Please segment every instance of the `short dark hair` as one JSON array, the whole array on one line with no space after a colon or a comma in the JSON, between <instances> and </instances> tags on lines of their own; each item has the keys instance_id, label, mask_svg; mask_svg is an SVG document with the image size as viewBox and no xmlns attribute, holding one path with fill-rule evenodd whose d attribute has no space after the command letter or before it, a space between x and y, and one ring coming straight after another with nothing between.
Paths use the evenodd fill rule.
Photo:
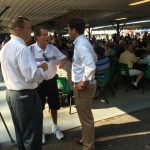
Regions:
<instances>
[{"instance_id":1,"label":"short dark hair","mask_svg":"<svg viewBox=\"0 0 150 150\"><path fill-rule=\"evenodd\" d=\"M128 50L130 46L133 46L132 43L128 42L130 43L127 43L125 46L125 50Z\"/></svg>"},{"instance_id":2,"label":"short dark hair","mask_svg":"<svg viewBox=\"0 0 150 150\"><path fill-rule=\"evenodd\" d=\"M24 27L24 21L27 20L25 21L30 21L30 20L24 17L20 16L15 16L11 21L10 26L10 30L14 31L16 28L17 27L21 28L22 30Z\"/></svg>"},{"instance_id":3,"label":"short dark hair","mask_svg":"<svg viewBox=\"0 0 150 150\"><path fill-rule=\"evenodd\" d=\"M97 56L101 57L104 56L105 50L104 48L98 45L96 46L95 46L94 50L97 55Z\"/></svg>"},{"instance_id":4,"label":"short dark hair","mask_svg":"<svg viewBox=\"0 0 150 150\"><path fill-rule=\"evenodd\" d=\"M34 34L35 39L37 36L41 36L41 29L48 30L47 27L40 25L38 27L37 25L34 29L33 28Z\"/></svg>"},{"instance_id":5,"label":"short dark hair","mask_svg":"<svg viewBox=\"0 0 150 150\"><path fill-rule=\"evenodd\" d=\"M75 19L72 19L68 22L69 28L73 29L74 27L76 30L79 34L83 34L85 29L85 23L83 19L77 18L73 18Z\"/></svg>"}]
</instances>

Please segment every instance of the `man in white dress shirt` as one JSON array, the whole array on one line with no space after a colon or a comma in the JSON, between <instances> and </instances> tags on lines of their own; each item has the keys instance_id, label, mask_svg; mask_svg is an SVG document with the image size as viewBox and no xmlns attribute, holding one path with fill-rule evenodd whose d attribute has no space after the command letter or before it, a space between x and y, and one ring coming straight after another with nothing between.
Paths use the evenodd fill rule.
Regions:
<instances>
[{"instance_id":1,"label":"man in white dress shirt","mask_svg":"<svg viewBox=\"0 0 150 150\"><path fill-rule=\"evenodd\" d=\"M28 19L23 17L14 17L11 22L10 26L11 32L11 40L6 43L2 48L0 57L3 76L4 76L4 81L7 88L6 97L11 113L15 129L17 142L19 150L42 150L42 142L41 144L42 136L42 108L40 99L36 91L37 85L38 87L38 82L42 82L43 79L47 79L44 73L48 68L46 63L41 64L40 68L38 68L34 58L33 57L31 52L26 45L25 41L26 42L29 40L31 32L31 27L30 23Z\"/></svg>"},{"instance_id":2,"label":"man in white dress shirt","mask_svg":"<svg viewBox=\"0 0 150 150\"><path fill-rule=\"evenodd\" d=\"M94 78L95 78L95 70L96 68L95 63L97 59L96 54L95 54L92 46L85 36L84 37L85 24L83 20L81 19L77 19L77 18L69 21L68 26L68 33L71 39L75 41L73 42L74 46L74 52L72 68L72 80L74 83L74 94L76 106L78 114L82 127L82 140L78 141L78 143L82 144L84 150L93 150L95 146L94 145L95 140L94 121L93 115L91 110L92 100L95 94L96 86Z\"/></svg>"},{"instance_id":3,"label":"man in white dress shirt","mask_svg":"<svg viewBox=\"0 0 150 150\"><path fill-rule=\"evenodd\" d=\"M42 26L38 26L34 28L34 34L36 42L36 43L29 46L32 53L36 60L37 64L42 64L40 63L47 62L48 64L48 70L44 73L48 76L48 80L44 80L40 85L39 83L38 89L37 89L40 96L42 103L42 107L44 111L46 101L48 103L52 118L53 122L52 128L52 132L55 134L57 139L60 140L65 137L57 125L57 110L61 109L60 108L60 102L58 90L57 85L57 74L56 76L57 68L56 68L59 63L61 67L62 64L65 57L66 59L66 56L60 52L57 47L51 44L48 44L49 41L48 30L46 27ZM43 130L42 142L44 145L46 141L44 132Z\"/></svg>"}]
</instances>

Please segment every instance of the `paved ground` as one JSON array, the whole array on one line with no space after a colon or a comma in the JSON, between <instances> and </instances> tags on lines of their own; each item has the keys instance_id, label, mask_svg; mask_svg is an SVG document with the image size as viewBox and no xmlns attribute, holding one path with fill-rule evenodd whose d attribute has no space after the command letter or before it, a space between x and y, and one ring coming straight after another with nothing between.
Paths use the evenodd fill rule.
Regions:
<instances>
[{"instance_id":1,"label":"paved ground","mask_svg":"<svg viewBox=\"0 0 150 150\"><path fill-rule=\"evenodd\" d=\"M150 126L149 128L150 119L149 115L150 113L150 109L142 110L146 108L150 108L150 97L149 82L145 88L145 92L143 95L140 88L139 90L130 89L129 92L126 92L126 84L119 85L119 89L114 91L117 93L115 98L111 95L109 90L106 90L105 92L110 103L109 105L102 102L102 99L94 100L93 103L93 109L92 109L95 120L96 132L96 150L150 150L150 144L149 140ZM52 123L51 119L49 115L48 108L44 111L44 129L47 134L48 143L43 147L43 150L79 150L82 148L73 142L74 139L81 136L80 133L80 123L76 111L74 107L72 109L73 114L69 115L69 111L68 107L63 107L59 112L59 124L60 128L64 131L66 138L61 141L57 141L53 135L52 135L50 130ZM5 99L5 87L4 83L0 83L0 111L3 115L10 131L15 140L15 136L14 129L11 117L8 106ZM4 127L0 119L0 150L16 150L16 148L9 147L10 140ZM126 113L136 112L134 111L139 111L128 116Z\"/></svg>"},{"instance_id":2,"label":"paved ground","mask_svg":"<svg viewBox=\"0 0 150 150\"><path fill-rule=\"evenodd\" d=\"M96 150L150 150L150 118L149 116L150 112L150 108L146 108L148 109L140 110L140 111L115 117L108 119L99 121L95 123L96 129ZM47 141L48 139L47 145L43 146L43 150L78 150L82 149L82 147L77 145L73 142L75 138L80 137L80 128L77 128L65 131L65 135L66 137L63 141L58 141L54 138L52 134L47 135ZM16 148L14 147L9 147L5 148L1 148L1 150L16 150Z\"/></svg>"}]
</instances>

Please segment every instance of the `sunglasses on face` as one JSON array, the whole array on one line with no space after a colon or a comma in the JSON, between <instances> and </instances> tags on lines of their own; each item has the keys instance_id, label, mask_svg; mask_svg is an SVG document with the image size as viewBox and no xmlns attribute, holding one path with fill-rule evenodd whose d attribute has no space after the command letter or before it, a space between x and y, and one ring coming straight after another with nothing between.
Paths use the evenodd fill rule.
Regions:
<instances>
[{"instance_id":1,"label":"sunglasses on face","mask_svg":"<svg viewBox=\"0 0 150 150\"><path fill-rule=\"evenodd\" d=\"M44 60L48 62L49 61L45 53L43 53Z\"/></svg>"}]
</instances>

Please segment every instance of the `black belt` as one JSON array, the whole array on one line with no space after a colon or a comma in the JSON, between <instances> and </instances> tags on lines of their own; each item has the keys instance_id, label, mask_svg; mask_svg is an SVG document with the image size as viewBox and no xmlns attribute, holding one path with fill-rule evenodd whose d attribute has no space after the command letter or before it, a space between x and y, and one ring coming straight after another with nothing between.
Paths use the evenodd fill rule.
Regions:
<instances>
[{"instance_id":1,"label":"black belt","mask_svg":"<svg viewBox=\"0 0 150 150\"><path fill-rule=\"evenodd\" d=\"M48 82L52 80L53 78L52 79L44 80L42 81L44 82Z\"/></svg>"},{"instance_id":2,"label":"black belt","mask_svg":"<svg viewBox=\"0 0 150 150\"><path fill-rule=\"evenodd\" d=\"M48 82L55 79L58 79L58 75L57 74L52 78L47 80L43 80L43 82Z\"/></svg>"},{"instance_id":3,"label":"black belt","mask_svg":"<svg viewBox=\"0 0 150 150\"><path fill-rule=\"evenodd\" d=\"M37 89L28 89L16 90L6 89L9 91L22 92L26 92L24 91L28 92L26 91L33 91Z\"/></svg>"}]
</instances>

